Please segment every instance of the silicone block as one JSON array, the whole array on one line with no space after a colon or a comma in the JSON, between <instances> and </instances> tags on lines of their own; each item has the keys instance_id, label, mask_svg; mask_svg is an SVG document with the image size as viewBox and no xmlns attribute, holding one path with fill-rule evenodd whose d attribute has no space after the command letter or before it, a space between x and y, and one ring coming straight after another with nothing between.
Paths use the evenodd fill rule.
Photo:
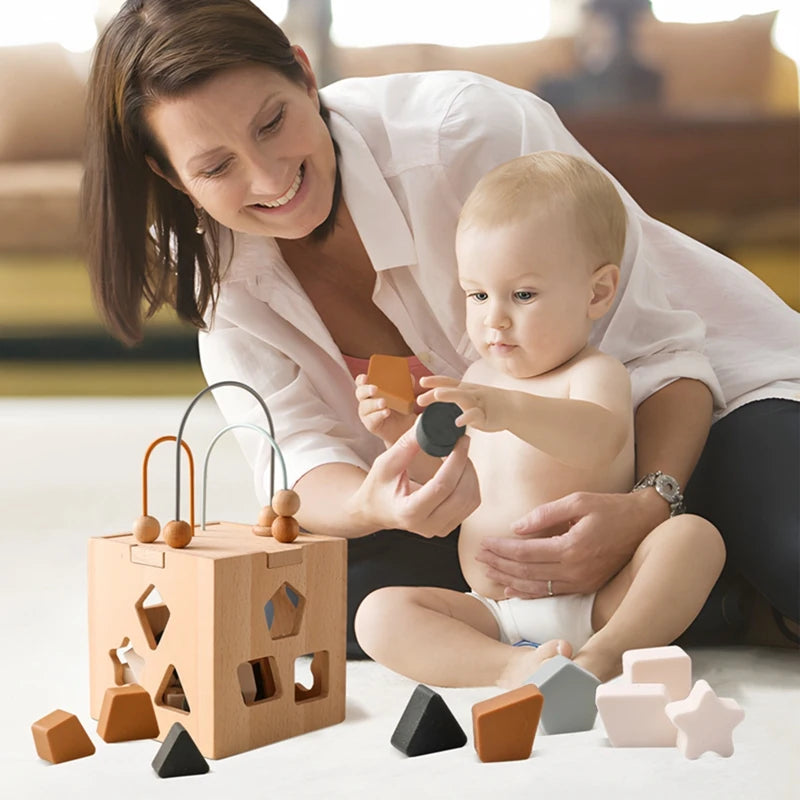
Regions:
<instances>
[{"instance_id":1,"label":"silicone block","mask_svg":"<svg viewBox=\"0 0 800 800\"><path fill-rule=\"evenodd\" d=\"M537 687L531 684L527 684L519 688L475 704L472 708L474 746L481 761L488 762L523 760L530 757L537 728L542 710L544 699Z\"/></svg>"},{"instance_id":2,"label":"silicone block","mask_svg":"<svg viewBox=\"0 0 800 800\"><path fill-rule=\"evenodd\" d=\"M455 419L462 414L461 408L453 403L435 402L425 408L417 421L415 430L417 440L423 451L432 456L439 457L445 457L451 453L457 441L465 432L465 427L455 425Z\"/></svg>"},{"instance_id":3,"label":"silicone block","mask_svg":"<svg viewBox=\"0 0 800 800\"><path fill-rule=\"evenodd\" d=\"M172 726L152 762L152 766L159 777L164 778L204 774L209 771L209 765L200 752L190 735L181 724L176 722Z\"/></svg>"},{"instance_id":4,"label":"silicone block","mask_svg":"<svg viewBox=\"0 0 800 800\"><path fill-rule=\"evenodd\" d=\"M54 711L33 723L31 728L37 753L39 757L54 764L89 756L95 753L95 747L85 730L76 716L60 709Z\"/></svg>"},{"instance_id":5,"label":"silicone block","mask_svg":"<svg viewBox=\"0 0 800 800\"><path fill-rule=\"evenodd\" d=\"M103 740L109 743L151 738L157 738L160 733L151 699L147 691L137 684L131 684L120 687L113 687L106 690L98 722L97 732Z\"/></svg>"},{"instance_id":6,"label":"silicone block","mask_svg":"<svg viewBox=\"0 0 800 800\"><path fill-rule=\"evenodd\" d=\"M665 685L671 700L681 700L689 694L692 684L691 660L688 654L676 645L660 647L628 650L623 655L623 679L630 683L656 683Z\"/></svg>"},{"instance_id":7,"label":"silicone block","mask_svg":"<svg viewBox=\"0 0 800 800\"><path fill-rule=\"evenodd\" d=\"M410 414L414 411L415 399L413 381L406 358L376 354L370 357L367 374L367 383L376 386L378 390L378 395L386 400L387 407L404 414Z\"/></svg>"},{"instance_id":8,"label":"silicone block","mask_svg":"<svg viewBox=\"0 0 800 800\"><path fill-rule=\"evenodd\" d=\"M595 693L600 681L593 675L566 657L558 655L545 662L525 683L537 685L544 698L544 706L539 724L544 734L553 734L588 730L593 727L596 716Z\"/></svg>"},{"instance_id":9,"label":"silicone block","mask_svg":"<svg viewBox=\"0 0 800 800\"><path fill-rule=\"evenodd\" d=\"M676 745L677 730L666 714L665 708L670 698L665 685L653 683L641 684L632 684L622 681L598 686L596 692L596 704L609 741L615 747L671 747Z\"/></svg>"},{"instance_id":10,"label":"silicone block","mask_svg":"<svg viewBox=\"0 0 800 800\"><path fill-rule=\"evenodd\" d=\"M698 680L689 694L685 699L671 702L666 705L666 714L677 728L677 747L688 759L696 759L705 752L712 751L724 757L730 757L734 751L732 731L743 720L745 713L734 699L718 697L708 683L704 680Z\"/></svg>"},{"instance_id":11,"label":"silicone block","mask_svg":"<svg viewBox=\"0 0 800 800\"><path fill-rule=\"evenodd\" d=\"M391 744L409 757L463 747L468 738L441 696L427 686L419 684L413 693L403 713L391 738Z\"/></svg>"}]
</instances>

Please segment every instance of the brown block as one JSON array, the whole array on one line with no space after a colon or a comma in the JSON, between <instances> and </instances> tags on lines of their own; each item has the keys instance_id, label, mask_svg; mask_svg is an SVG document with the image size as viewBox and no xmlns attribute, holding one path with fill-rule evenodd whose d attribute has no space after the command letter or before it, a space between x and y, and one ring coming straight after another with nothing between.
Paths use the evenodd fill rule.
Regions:
<instances>
[{"instance_id":1,"label":"brown block","mask_svg":"<svg viewBox=\"0 0 800 800\"><path fill-rule=\"evenodd\" d=\"M108 688L105 693L98 723L97 731L103 740L110 743L159 737L159 730L151 699L147 691L137 684L124 685L126 686Z\"/></svg>"},{"instance_id":2,"label":"brown block","mask_svg":"<svg viewBox=\"0 0 800 800\"><path fill-rule=\"evenodd\" d=\"M415 403L413 381L406 358L377 354L370 357L367 375L367 383L378 387L379 395L385 399L389 408L404 414L409 414L413 412Z\"/></svg>"},{"instance_id":3,"label":"brown block","mask_svg":"<svg viewBox=\"0 0 800 800\"><path fill-rule=\"evenodd\" d=\"M55 764L92 755L95 753L95 747L77 717L63 710L56 710L32 724L31 728L37 753L39 757Z\"/></svg>"},{"instance_id":4,"label":"brown block","mask_svg":"<svg viewBox=\"0 0 800 800\"><path fill-rule=\"evenodd\" d=\"M524 760L530 756L543 705L543 696L536 686L529 684L476 704L472 707L474 745L481 761L486 762Z\"/></svg>"}]
</instances>

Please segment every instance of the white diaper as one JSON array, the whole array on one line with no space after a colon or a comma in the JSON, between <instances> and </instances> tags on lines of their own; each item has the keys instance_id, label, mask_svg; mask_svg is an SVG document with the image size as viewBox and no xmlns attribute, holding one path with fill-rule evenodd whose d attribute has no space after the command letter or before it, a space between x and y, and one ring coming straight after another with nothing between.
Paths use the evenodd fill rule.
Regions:
<instances>
[{"instance_id":1,"label":"white diaper","mask_svg":"<svg viewBox=\"0 0 800 800\"><path fill-rule=\"evenodd\" d=\"M468 594L480 600L492 613L498 624L502 641L511 645L524 640L533 643L540 644L551 639L566 639L572 646L574 652L578 652L593 634L591 618L595 594L583 595L579 594L561 595L534 599L510 598L498 601L489 599L474 592Z\"/></svg>"}]
</instances>

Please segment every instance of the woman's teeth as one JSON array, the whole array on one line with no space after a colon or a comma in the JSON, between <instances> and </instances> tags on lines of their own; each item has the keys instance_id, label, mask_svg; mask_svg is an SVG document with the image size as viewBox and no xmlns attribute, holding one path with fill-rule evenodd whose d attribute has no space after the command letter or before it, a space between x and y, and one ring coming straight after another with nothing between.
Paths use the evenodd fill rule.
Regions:
<instances>
[{"instance_id":1,"label":"woman's teeth","mask_svg":"<svg viewBox=\"0 0 800 800\"><path fill-rule=\"evenodd\" d=\"M274 201L267 203L256 203L257 206L269 208L276 208L285 205L294 198L302 183L304 172L304 168L302 165L298 171L292 184L285 194Z\"/></svg>"}]
</instances>

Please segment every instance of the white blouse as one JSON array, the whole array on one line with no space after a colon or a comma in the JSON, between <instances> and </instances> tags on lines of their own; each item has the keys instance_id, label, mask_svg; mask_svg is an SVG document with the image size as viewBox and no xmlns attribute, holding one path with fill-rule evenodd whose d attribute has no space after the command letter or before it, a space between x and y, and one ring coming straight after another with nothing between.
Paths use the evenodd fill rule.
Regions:
<instances>
[{"instance_id":1,"label":"white blouse","mask_svg":"<svg viewBox=\"0 0 800 800\"><path fill-rule=\"evenodd\" d=\"M465 333L463 293L458 282L453 239L460 207L479 178L495 166L523 154L548 148L591 158L562 125L552 108L533 94L472 73L435 72L342 80L320 91L331 113L330 130L339 147L343 197L376 272L373 301L397 328L411 349L432 372L459 377L476 355ZM800 399L800 318L763 283L738 264L646 215L618 183L630 219L619 287L613 310L594 326L591 343L625 363L631 375L635 404L680 376L706 382L714 396L716 419L747 402L767 398ZM200 356L207 381L239 380L263 395L274 419L276 436L286 461L290 486L309 470L324 463L343 462L366 468L383 447L358 421L353 380L336 345L272 239L235 233L233 258L223 278L218 304L208 331L200 333ZM226 421L264 423L262 410L247 392L226 387L214 393ZM239 439L254 470L260 500L267 501L269 447L266 441L243 433ZM224 265L231 252L224 247L221 257Z\"/></svg>"}]
</instances>

